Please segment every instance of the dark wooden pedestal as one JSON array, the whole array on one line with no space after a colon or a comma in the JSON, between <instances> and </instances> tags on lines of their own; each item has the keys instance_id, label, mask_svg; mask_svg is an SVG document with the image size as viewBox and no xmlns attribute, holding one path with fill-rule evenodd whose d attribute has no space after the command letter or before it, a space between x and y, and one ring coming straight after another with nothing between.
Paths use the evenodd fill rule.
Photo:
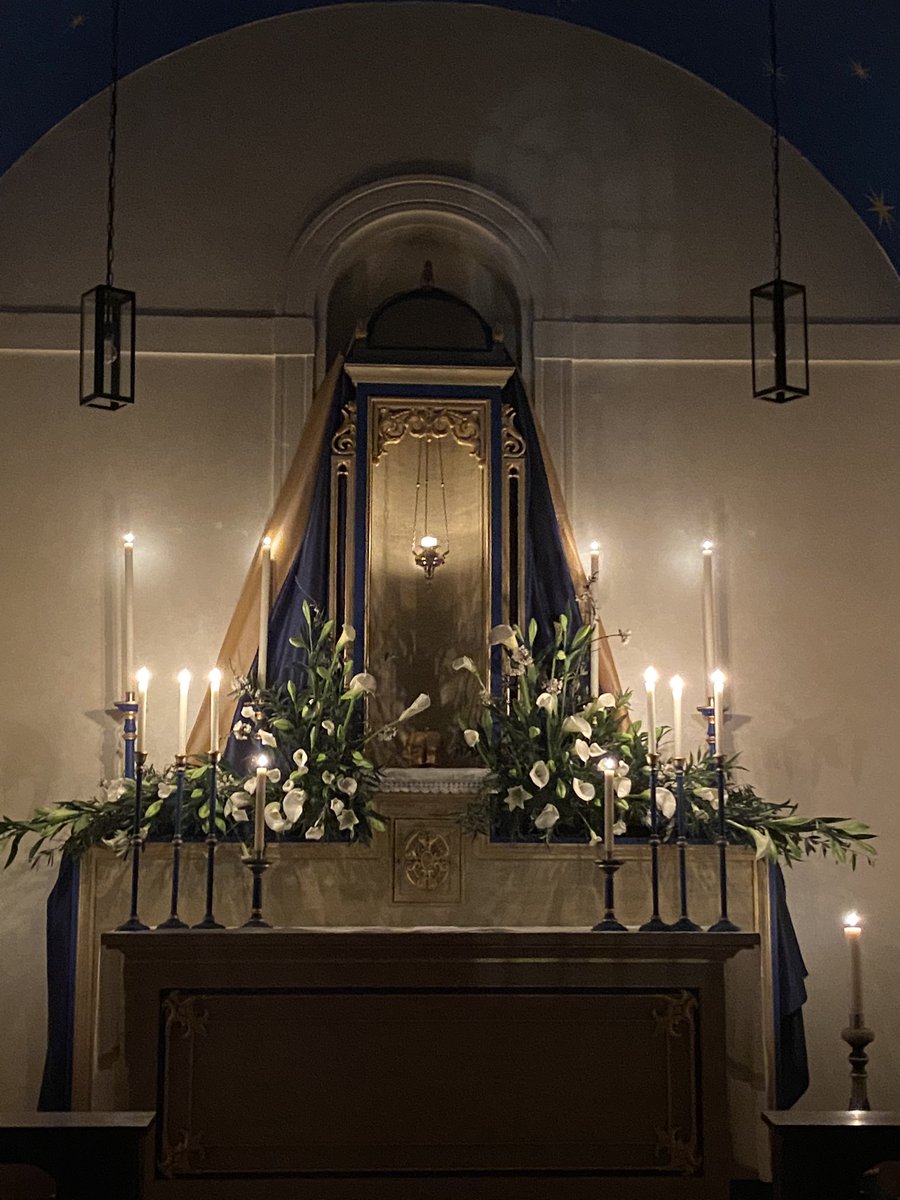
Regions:
<instances>
[{"instance_id":1,"label":"dark wooden pedestal","mask_svg":"<svg viewBox=\"0 0 900 1200\"><path fill-rule=\"evenodd\" d=\"M127 1104L158 1110L155 1197L290 1198L458 1197L470 1183L480 1200L594 1197L726 1200L730 1173L724 1043L724 968L727 958L758 943L757 935L601 935L572 930L315 930L104 934L103 945L124 955Z\"/></svg>"},{"instance_id":2,"label":"dark wooden pedestal","mask_svg":"<svg viewBox=\"0 0 900 1200\"><path fill-rule=\"evenodd\" d=\"M775 1200L853 1200L857 1195L861 1179L865 1171L882 1162L900 1160L900 1112L858 1112L775 1111L764 1113L763 1118L770 1130Z\"/></svg>"}]
</instances>

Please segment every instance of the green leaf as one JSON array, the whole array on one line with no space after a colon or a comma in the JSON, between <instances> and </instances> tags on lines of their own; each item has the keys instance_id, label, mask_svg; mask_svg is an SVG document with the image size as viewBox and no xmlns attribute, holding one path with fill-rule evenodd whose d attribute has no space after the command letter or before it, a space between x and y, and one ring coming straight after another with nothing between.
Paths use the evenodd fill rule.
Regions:
<instances>
[{"instance_id":1,"label":"green leaf","mask_svg":"<svg viewBox=\"0 0 900 1200\"><path fill-rule=\"evenodd\" d=\"M292 722L285 718L275 718L270 723L272 727L286 733L294 728Z\"/></svg>"},{"instance_id":2,"label":"green leaf","mask_svg":"<svg viewBox=\"0 0 900 1200\"><path fill-rule=\"evenodd\" d=\"M144 819L147 820L151 819L159 813L163 806L164 801L157 799L148 806L144 814Z\"/></svg>"},{"instance_id":3,"label":"green leaf","mask_svg":"<svg viewBox=\"0 0 900 1200\"><path fill-rule=\"evenodd\" d=\"M368 818L368 822L371 828L376 831L381 833L386 832L386 827L385 823L375 816L370 815Z\"/></svg>"},{"instance_id":4,"label":"green leaf","mask_svg":"<svg viewBox=\"0 0 900 1200\"><path fill-rule=\"evenodd\" d=\"M290 645L296 648L302 648L304 644L301 639L292 636L289 640Z\"/></svg>"},{"instance_id":5,"label":"green leaf","mask_svg":"<svg viewBox=\"0 0 900 1200\"><path fill-rule=\"evenodd\" d=\"M288 680L286 687L288 694L293 702L296 703L296 686L293 680Z\"/></svg>"}]
</instances>

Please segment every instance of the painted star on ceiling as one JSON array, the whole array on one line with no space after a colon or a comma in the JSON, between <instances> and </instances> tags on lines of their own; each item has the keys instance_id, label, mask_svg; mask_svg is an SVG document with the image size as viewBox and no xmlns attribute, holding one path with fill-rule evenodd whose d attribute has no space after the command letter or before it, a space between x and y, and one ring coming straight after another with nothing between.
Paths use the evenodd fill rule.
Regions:
<instances>
[{"instance_id":1,"label":"painted star on ceiling","mask_svg":"<svg viewBox=\"0 0 900 1200\"><path fill-rule=\"evenodd\" d=\"M83 27L85 24L87 19L85 13L79 13L72 16L69 22L69 29L74 30Z\"/></svg>"},{"instance_id":2,"label":"painted star on ceiling","mask_svg":"<svg viewBox=\"0 0 900 1200\"><path fill-rule=\"evenodd\" d=\"M870 70L857 60L851 60L850 65L850 73L859 80L865 82L869 80L871 74Z\"/></svg>"},{"instance_id":3,"label":"painted star on ceiling","mask_svg":"<svg viewBox=\"0 0 900 1200\"><path fill-rule=\"evenodd\" d=\"M896 222L893 213L895 206L886 202L883 190L876 194L873 189L866 197L870 202L870 206L868 211L876 214L878 218L878 224L879 228L886 224L890 227Z\"/></svg>"}]
</instances>

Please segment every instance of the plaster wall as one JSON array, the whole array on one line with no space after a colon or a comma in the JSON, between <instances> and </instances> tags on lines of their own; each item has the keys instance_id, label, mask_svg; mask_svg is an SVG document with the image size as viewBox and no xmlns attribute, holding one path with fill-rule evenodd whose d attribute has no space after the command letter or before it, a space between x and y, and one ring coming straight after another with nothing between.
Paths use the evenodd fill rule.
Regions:
<instances>
[{"instance_id":1,"label":"plaster wall","mask_svg":"<svg viewBox=\"0 0 900 1200\"><path fill-rule=\"evenodd\" d=\"M898 284L873 240L842 200L794 154L786 156L786 271L807 283L814 318L813 339L813 396L783 409L750 401L744 318L747 288L770 273L765 129L708 87L643 52L553 21L443 4L348 7L280 18L218 37L145 69L122 85L118 279L137 288L141 307L171 313L144 328L135 411L106 415L76 408L76 321L58 312L95 281L102 263L103 105L94 101L61 124L0 180L0 504L0 555L7 584L0 597L7 642L0 670L7 711L0 751L0 809L13 815L89 789L114 767L115 727L105 711L117 696L118 536L129 525L138 533L136 651L155 670L150 756L168 760L174 743L174 674L185 664L200 676L212 662L301 420L312 379L306 325L277 326L294 242L319 208L362 181L412 171L449 173L493 190L525 211L549 239L558 259L557 279L534 329L536 395L566 487L579 539L603 542L602 612L608 625L633 628L633 642L616 653L625 684L637 688L645 663L684 674L698 700L701 663L698 543L711 531L722 546L721 588L736 743L764 795L796 798L804 811L860 816L880 831L880 865L857 873L810 861L788 878L790 902L811 975L807 1019L814 1083L803 1105L826 1108L845 1103L845 965L839 914L855 905L865 914L868 1008L877 1033L872 1072L877 1107L900 1108L900 1034L890 1026L900 974L892 948L897 858L889 734L900 710L894 621L900 566L890 535L900 516L893 458L900 430ZM6 967L0 997L7 1052L0 1080L0 1107L30 1107L37 1094L44 1035L42 904L49 876L17 866L0 877L0 919ZM421 267L421 232L394 244L415 284Z\"/></svg>"}]
</instances>

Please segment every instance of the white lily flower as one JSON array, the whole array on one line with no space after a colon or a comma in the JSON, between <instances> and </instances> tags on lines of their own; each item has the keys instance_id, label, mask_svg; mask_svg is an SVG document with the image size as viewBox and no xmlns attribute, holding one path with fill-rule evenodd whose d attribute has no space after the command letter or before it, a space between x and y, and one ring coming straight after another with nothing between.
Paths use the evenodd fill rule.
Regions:
<instances>
[{"instance_id":1,"label":"white lily flower","mask_svg":"<svg viewBox=\"0 0 900 1200\"><path fill-rule=\"evenodd\" d=\"M231 794L228 801L231 806L232 811L248 808L250 801L250 797L246 791L238 791Z\"/></svg>"},{"instance_id":2,"label":"white lily flower","mask_svg":"<svg viewBox=\"0 0 900 1200\"><path fill-rule=\"evenodd\" d=\"M280 768L269 768L266 773L268 780L274 783L278 783L281 781L282 775Z\"/></svg>"},{"instance_id":3,"label":"white lily flower","mask_svg":"<svg viewBox=\"0 0 900 1200\"><path fill-rule=\"evenodd\" d=\"M535 702L538 708L544 708L550 714L555 714L557 710L558 704L557 696L549 691L544 691L538 695Z\"/></svg>"},{"instance_id":4,"label":"white lily flower","mask_svg":"<svg viewBox=\"0 0 900 1200\"><path fill-rule=\"evenodd\" d=\"M329 736L333 736L335 731L335 722L329 719L325 719L321 723L322 728Z\"/></svg>"},{"instance_id":5,"label":"white lily flower","mask_svg":"<svg viewBox=\"0 0 900 1200\"><path fill-rule=\"evenodd\" d=\"M591 742L589 749L591 757L600 757L606 754L606 749L594 742Z\"/></svg>"},{"instance_id":6,"label":"white lily flower","mask_svg":"<svg viewBox=\"0 0 900 1200\"><path fill-rule=\"evenodd\" d=\"M305 767L308 761L308 755L305 749L300 748L294 752L292 758L297 767L301 768Z\"/></svg>"},{"instance_id":7,"label":"white lily flower","mask_svg":"<svg viewBox=\"0 0 900 1200\"><path fill-rule=\"evenodd\" d=\"M334 782L335 778L334 774L329 771L323 771L321 777L323 782L326 786L330 786Z\"/></svg>"},{"instance_id":8,"label":"white lily flower","mask_svg":"<svg viewBox=\"0 0 900 1200\"><path fill-rule=\"evenodd\" d=\"M241 741L248 740L248 732L249 726L243 722L239 721L233 725L231 732L234 738Z\"/></svg>"},{"instance_id":9,"label":"white lily flower","mask_svg":"<svg viewBox=\"0 0 900 1200\"><path fill-rule=\"evenodd\" d=\"M375 678L370 673L362 672L353 676L350 681L347 689L351 698L357 699L366 694L370 694L375 692L377 684Z\"/></svg>"},{"instance_id":10,"label":"white lily flower","mask_svg":"<svg viewBox=\"0 0 900 1200\"><path fill-rule=\"evenodd\" d=\"M708 787L695 787L693 790L695 795L706 802L717 808L718 806L718 790Z\"/></svg>"},{"instance_id":11,"label":"white lily flower","mask_svg":"<svg viewBox=\"0 0 900 1200\"><path fill-rule=\"evenodd\" d=\"M245 809L232 810L231 817L237 823L244 823L249 822L249 816Z\"/></svg>"},{"instance_id":12,"label":"white lily flower","mask_svg":"<svg viewBox=\"0 0 900 1200\"><path fill-rule=\"evenodd\" d=\"M614 836L623 836L626 832L626 825L625 821L620 819L615 822L613 826L613 832Z\"/></svg>"},{"instance_id":13,"label":"white lily flower","mask_svg":"<svg viewBox=\"0 0 900 1200\"><path fill-rule=\"evenodd\" d=\"M282 790L286 793L292 790L295 785L295 781L293 776L289 776L282 784Z\"/></svg>"},{"instance_id":14,"label":"white lily flower","mask_svg":"<svg viewBox=\"0 0 900 1200\"><path fill-rule=\"evenodd\" d=\"M617 798L624 798L628 796L632 789L632 781L628 778L620 778L616 784L615 790Z\"/></svg>"},{"instance_id":15,"label":"white lily flower","mask_svg":"<svg viewBox=\"0 0 900 1200\"><path fill-rule=\"evenodd\" d=\"M573 784L573 788L576 794L582 801L589 802L594 799L596 792L594 785L589 782L580 779L576 779Z\"/></svg>"},{"instance_id":16,"label":"white lily flower","mask_svg":"<svg viewBox=\"0 0 900 1200\"><path fill-rule=\"evenodd\" d=\"M246 720L251 722L256 720L256 712L253 706L249 705L244 705L240 711L240 716Z\"/></svg>"},{"instance_id":17,"label":"white lily flower","mask_svg":"<svg viewBox=\"0 0 900 1200\"><path fill-rule=\"evenodd\" d=\"M467 656L462 656L454 659L451 665L453 670L457 671L464 670L477 675L477 669L471 657Z\"/></svg>"},{"instance_id":18,"label":"white lily flower","mask_svg":"<svg viewBox=\"0 0 900 1200\"><path fill-rule=\"evenodd\" d=\"M626 762L619 761L615 771L616 775L621 778L628 776L630 768Z\"/></svg>"},{"instance_id":19,"label":"white lily flower","mask_svg":"<svg viewBox=\"0 0 900 1200\"><path fill-rule=\"evenodd\" d=\"M266 805L264 809L264 817L266 825L276 833L280 833L284 832L290 828L292 823L284 817L281 809L281 805L276 802L273 802Z\"/></svg>"},{"instance_id":20,"label":"white lily flower","mask_svg":"<svg viewBox=\"0 0 900 1200\"><path fill-rule=\"evenodd\" d=\"M251 795L254 795L256 790L256 779L255 775L245 780L242 786L244 791Z\"/></svg>"},{"instance_id":21,"label":"white lily flower","mask_svg":"<svg viewBox=\"0 0 900 1200\"><path fill-rule=\"evenodd\" d=\"M518 644L518 640L514 630L507 624L500 624L493 627L489 636L489 646L503 645L512 650L516 648Z\"/></svg>"},{"instance_id":22,"label":"white lily flower","mask_svg":"<svg viewBox=\"0 0 900 1200\"><path fill-rule=\"evenodd\" d=\"M510 812L517 808L524 810L525 802L533 797L522 787L517 785L509 789L504 800Z\"/></svg>"},{"instance_id":23,"label":"white lily flower","mask_svg":"<svg viewBox=\"0 0 900 1200\"><path fill-rule=\"evenodd\" d=\"M277 748L277 743L276 739L271 732L264 730L259 730L257 733L257 737L262 744L271 748Z\"/></svg>"},{"instance_id":24,"label":"white lily flower","mask_svg":"<svg viewBox=\"0 0 900 1200\"><path fill-rule=\"evenodd\" d=\"M547 804L538 816L533 820L536 828L543 831L551 829L557 822L560 817L559 811L555 805L551 804Z\"/></svg>"},{"instance_id":25,"label":"white lily flower","mask_svg":"<svg viewBox=\"0 0 900 1200\"><path fill-rule=\"evenodd\" d=\"M338 817L344 810L345 806L344 801L338 797L334 797L330 803L330 807L333 813Z\"/></svg>"},{"instance_id":26,"label":"white lily flower","mask_svg":"<svg viewBox=\"0 0 900 1200\"><path fill-rule=\"evenodd\" d=\"M343 791L346 795L350 797L354 796L358 789L358 781L350 776L345 776L338 779L337 784L339 790Z\"/></svg>"},{"instance_id":27,"label":"white lily flower","mask_svg":"<svg viewBox=\"0 0 900 1200\"><path fill-rule=\"evenodd\" d=\"M584 737L590 737L591 731L591 726L589 722L582 717L574 715L567 716L562 724L562 731L566 733L576 733L580 734Z\"/></svg>"},{"instance_id":28,"label":"white lily flower","mask_svg":"<svg viewBox=\"0 0 900 1200\"><path fill-rule=\"evenodd\" d=\"M305 837L308 840L321 840L324 835L324 827L321 825L314 825L306 830Z\"/></svg>"},{"instance_id":29,"label":"white lily flower","mask_svg":"<svg viewBox=\"0 0 900 1200\"><path fill-rule=\"evenodd\" d=\"M614 708L616 703L615 697L610 693L604 693L596 698L597 707L602 707L607 709Z\"/></svg>"},{"instance_id":30,"label":"white lily flower","mask_svg":"<svg viewBox=\"0 0 900 1200\"><path fill-rule=\"evenodd\" d=\"M466 729L463 734L464 740L467 746L471 748L475 747L480 742L480 734L478 730L470 729Z\"/></svg>"},{"instance_id":31,"label":"white lily flower","mask_svg":"<svg viewBox=\"0 0 900 1200\"><path fill-rule=\"evenodd\" d=\"M589 844L592 846L596 845L602 842L602 839L592 828L589 833Z\"/></svg>"},{"instance_id":32,"label":"white lily flower","mask_svg":"<svg viewBox=\"0 0 900 1200\"><path fill-rule=\"evenodd\" d=\"M665 819L671 819L674 815L677 807L675 795L668 789L658 787L656 791L656 798L657 808L663 815Z\"/></svg>"},{"instance_id":33,"label":"white lily flower","mask_svg":"<svg viewBox=\"0 0 900 1200\"><path fill-rule=\"evenodd\" d=\"M575 741L573 748L576 754L583 763L587 763L590 757L590 749L587 742L580 738Z\"/></svg>"},{"instance_id":34,"label":"white lily flower","mask_svg":"<svg viewBox=\"0 0 900 1200\"><path fill-rule=\"evenodd\" d=\"M335 648L337 652L341 651L344 647L354 642L356 638L356 632L353 626L345 623L343 627Z\"/></svg>"},{"instance_id":35,"label":"white lily flower","mask_svg":"<svg viewBox=\"0 0 900 1200\"><path fill-rule=\"evenodd\" d=\"M430 698L426 693L420 693L412 703L404 709L394 722L394 724L399 724L408 720L429 708L431 703Z\"/></svg>"},{"instance_id":36,"label":"white lily flower","mask_svg":"<svg viewBox=\"0 0 900 1200\"><path fill-rule=\"evenodd\" d=\"M542 760L538 760L532 767L530 771L530 777L535 786L540 789L544 787L549 783L550 777L550 772L546 763Z\"/></svg>"},{"instance_id":37,"label":"white lily flower","mask_svg":"<svg viewBox=\"0 0 900 1200\"><path fill-rule=\"evenodd\" d=\"M299 789L291 789L284 797L282 804L286 817L294 824L299 819L302 814L307 795L306 791Z\"/></svg>"},{"instance_id":38,"label":"white lily flower","mask_svg":"<svg viewBox=\"0 0 900 1200\"><path fill-rule=\"evenodd\" d=\"M355 812L351 809L347 807L339 816L338 820L339 830L353 829L359 823L359 819Z\"/></svg>"},{"instance_id":39,"label":"white lily flower","mask_svg":"<svg viewBox=\"0 0 900 1200\"><path fill-rule=\"evenodd\" d=\"M166 782L159 782L157 789L157 797L162 800L164 800L171 796L175 790L174 786Z\"/></svg>"}]
</instances>

